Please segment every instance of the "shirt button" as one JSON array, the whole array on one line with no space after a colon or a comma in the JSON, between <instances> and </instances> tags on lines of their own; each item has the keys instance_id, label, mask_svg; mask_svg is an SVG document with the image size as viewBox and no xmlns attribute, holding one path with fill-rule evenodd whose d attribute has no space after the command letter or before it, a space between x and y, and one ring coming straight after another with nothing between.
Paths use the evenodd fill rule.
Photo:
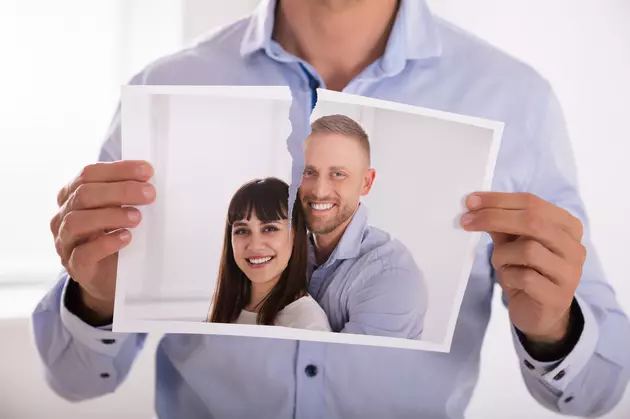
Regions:
<instances>
[{"instance_id":1,"label":"shirt button","mask_svg":"<svg viewBox=\"0 0 630 419\"><path fill-rule=\"evenodd\" d=\"M533 370L534 368L534 367L529 361L525 360L524 363L524 364L528 369Z\"/></svg>"},{"instance_id":2,"label":"shirt button","mask_svg":"<svg viewBox=\"0 0 630 419\"><path fill-rule=\"evenodd\" d=\"M305 372L308 377L313 377L317 375L317 367L314 365L310 364L305 368Z\"/></svg>"},{"instance_id":3,"label":"shirt button","mask_svg":"<svg viewBox=\"0 0 630 419\"><path fill-rule=\"evenodd\" d=\"M568 397L564 400L567 404L568 403L572 401L574 397L572 396L570 396Z\"/></svg>"},{"instance_id":4,"label":"shirt button","mask_svg":"<svg viewBox=\"0 0 630 419\"><path fill-rule=\"evenodd\" d=\"M102 378L109 378L110 376L110 374L108 373L101 373L100 376Z\"/></svg>"},{"instance_id":5,"label":"shirt button","mask_svg":"<svg viewBox=\"0 0 630 419\"><path fill-rule=\"evenodd\" d=\"M555 376L554 375L554 380L561 380L565 375L565 371L563 370L561 371Z\"/></svg>"},{"instance_id":6,"label":"shirt button","mask_svg":"<svg viewBox=\"0 0 630 419\"><path fill-rule=\"evenodd\" d=\"M115 343L115 339L101 339L102 343L107 344L111 344Z\"/></svg>"}]
</instances>

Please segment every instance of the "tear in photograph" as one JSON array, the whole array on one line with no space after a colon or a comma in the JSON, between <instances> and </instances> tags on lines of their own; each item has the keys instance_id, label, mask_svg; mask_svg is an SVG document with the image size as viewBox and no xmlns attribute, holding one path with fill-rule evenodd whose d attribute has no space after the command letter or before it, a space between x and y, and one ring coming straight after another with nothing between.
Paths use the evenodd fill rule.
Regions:
<instances>
[{"instance_id":1,"label":"tear in photograph","mask_svg":"<svg viewBox=\"0 0 630 419\"><path fill-rule=\"evenodd\" d=\"M482 233L465 232L458 223L465 210L464 199L470 192L490 190L503 128L503 123L320 89L309 120L297 121L300 112L292 112L292 95L288 87L167 86L124 86L122 97L122 158L147 160L155 167L156 202L140 208L143 221L132 232L132 243L120 252L113 327L114 332L221 334L392 347L443 352L449 351L461 304Z\"/></svg>"}]
</instances>

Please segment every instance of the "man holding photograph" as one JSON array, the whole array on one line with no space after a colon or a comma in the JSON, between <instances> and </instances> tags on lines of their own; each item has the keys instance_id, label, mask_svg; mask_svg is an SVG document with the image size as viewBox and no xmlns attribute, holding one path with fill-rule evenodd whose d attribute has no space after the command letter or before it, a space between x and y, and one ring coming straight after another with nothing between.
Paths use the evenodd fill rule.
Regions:
<instances>
[{"instance_id":1,"label":"man holding photograph","mask_svg":"<svg viewBox=\"0 0 630 419\"><path fill-rule=\"evenodd\" d=\"M311 133L304 145L305 167L299 191L299 198L304 210L307 225L311 235L309 290L326 311L333 331L414 339L421 339L428 302L428 287L409 250L399 241L391 238L387 233L368 225L367 209L359 198L368 194L377 174L371 165L369 136L358 123L345 115L327 115L311 123Z\"/></svg>"},{"instance_id":2,"label":"man holding photograph","mask_svg":"<svg viewBox=\"0 0 630 419\"><path fill-rule=\"evenodd\" d=\"M319 86L344 92L460 113L506 122L492 192L471 194L461 225L467 230L489 232L488 241L479 247L455 330L451 352L446 354L390 348L226 336L165 335L157 350L155 407L160 418L403 418L462 419L478 378L479 357L490 314L495 283L502 288L513 334L513 345L525 384L535 401L553 411L569 415L596 417L610 411L618 404L630 377L630 325L606 279L588 235L588 222L578 189L571 147L557 99L547 82L527 66L432 15L423 0L263 0L254 15L228 26L196 45L157 61L133 78L131 84L244 85L289 85L294 92L304 92L306 105L312 88ZM72 401L91 399L116 391L127 376L147 336L111 333L117 253L132 240L128 229L141 223L139 212L126 206L152 203L157 192L147 183L153 173L150 166L131 161L120 161L120 116L117 112L97 164L88 166L58 194L59 209L50 226L64 269L57 283L39 304L33 315L35 340L52 389ZM221 138L216 138L215 153L221 153ZM409 188L415 181L410 171Z\"/></svg>"}]
</instances>

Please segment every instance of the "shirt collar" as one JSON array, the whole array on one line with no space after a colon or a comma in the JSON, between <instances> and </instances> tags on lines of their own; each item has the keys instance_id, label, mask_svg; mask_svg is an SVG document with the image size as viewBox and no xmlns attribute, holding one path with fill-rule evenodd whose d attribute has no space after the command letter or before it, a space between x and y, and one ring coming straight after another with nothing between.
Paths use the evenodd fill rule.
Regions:
<instances>
[{"instance_id":1,"label":"shirt collar","mask_svg":"<svg viewBox=\"0 0 630 419\"><path fill-rule=\"evenodd\" d=\"M250 17L241 45L240 51L242 56L250 55L260 50L264 50L268 51L271 41L275 16L276 0L261 0L253 13Z\"/></svg>"},{"instance_id":2,"label":"shirt collar","mask_svg":"<svg viewBox=\"0 0 630 419\"><path fill-rule=\"evenodd\" d=\"M339 242L328 259L323 265L327 266L333 263L337 260L350 259L359 256L364 235L367 228L368 212L364 204L360 204L351 221L346 228ZM309 259L311 264L315 265L315 248L312 236L313 235L309 234Z\"/></svg>"},{"instance_id":3,"label":"shirt collar","mask_svg":"<svg viewBox=\"0 0 630 419\"><path fill-rule=\"evenodd\" d=\"M384 55L381 61L381 69L386 73L394 73L401 70L407 60L422 60L436 58L442 54L442 45L435 22L425 0L400 0L400 5ZM273 43L272 37L277 0L261 0L258 6L250 18L240 49L241 55L245 57L261 50L265 51L271 58L276 55L272 53Z\"/></svg>"}]
</instances>

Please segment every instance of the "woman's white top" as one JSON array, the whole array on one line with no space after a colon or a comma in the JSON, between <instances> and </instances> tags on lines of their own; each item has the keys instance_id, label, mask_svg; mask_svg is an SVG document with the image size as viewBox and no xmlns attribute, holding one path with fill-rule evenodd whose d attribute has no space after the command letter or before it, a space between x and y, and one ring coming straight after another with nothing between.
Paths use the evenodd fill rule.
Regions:
<instances>
[{"instance_id":1,"label":"woman's white top","mask_svg":"<svg viewBox=\"0 0 630 419\"><path fill-rule=\"evenodd\" d=\"M321 307L309 294L291 303L279 312L274 323L277 326L296 328L320 331L332 331L327 317L324 311ZM239 324L257 324L257 313L249 311L243 310L235 322Z\"/></svg>"}]
</instances>

